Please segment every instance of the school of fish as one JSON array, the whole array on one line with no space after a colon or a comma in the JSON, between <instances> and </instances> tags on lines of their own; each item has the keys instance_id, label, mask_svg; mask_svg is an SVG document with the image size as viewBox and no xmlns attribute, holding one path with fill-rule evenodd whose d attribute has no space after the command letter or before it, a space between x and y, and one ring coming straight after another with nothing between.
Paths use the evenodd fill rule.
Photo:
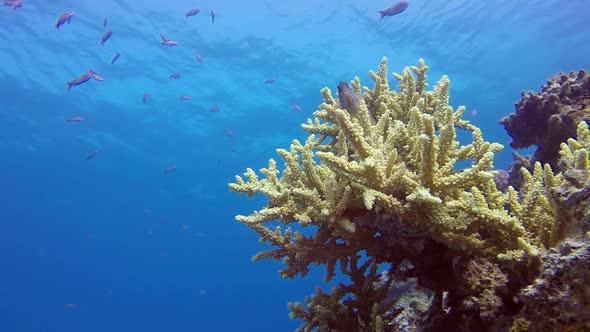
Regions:
<instances>
[{"instance_id":1,"label":"school of fish","mask_svg":"<svg viewBox=\"0 0 590 332\"><path fill-rule=\"evenodd\" d=\"M346 82L340 82L337 88L341 107L352 113L358 111L358 100L363 97L355 94ZM95 71L90 67L88 72L84 73L77 77L66 83L68 93L74 86L79 86L93 80L101 82L106 80L103 76ZM385 9L378 11L380 22L385 17L397 15L405 11L408 7L409 3L405 1L400 1ZM64 11L57 19L53 27L58 31L65 25L71 24L73 19L76 15L74 11ZM182 45L177 41L166 37L163 32L160 32L161 45L167 47L176 47ZM4 0L3 5L14 10L23 6L22 0ZM100 38L99 45L104 46L107 41L110 40L114 33L112 29L108 29ZM195 17L201 13L201 8L191 8L185 14L185 18ZM64 120L67 123L79 123L85 121L85 117L77 115ZM143 104L147 104L152 97L152 93L146 92L141 99ZM303 112L302 107L297 104L293 103L288 106L293 110L299 113ZM176 170L177 166L173 164L164 169L163 173L167 174ZM204 61L200 53L194 49L195 60L202 64ZM262 84L269 85L277 83L277 78L273 77L265 80ZM211 24L214 24L216 19L216 13L214 9L210 9L210 15ZM121 52L116 52L111 60L111 64L115 64L121 56ZM191 101L194 99L189 95L181 95L177 98L182 101ZM182 75L178 72L170 73L170 79L178 80ZM215 105L210 108L211 113L216 113L222 111L219 106ZM87 156L87 160L93 159L97 154L98 150L93 150ZM235 134L229 129L224 129L226 135L231 137ZM107 18L103 19L102 26L106 28L109 22Z\"/></svg>"}]
</instances>

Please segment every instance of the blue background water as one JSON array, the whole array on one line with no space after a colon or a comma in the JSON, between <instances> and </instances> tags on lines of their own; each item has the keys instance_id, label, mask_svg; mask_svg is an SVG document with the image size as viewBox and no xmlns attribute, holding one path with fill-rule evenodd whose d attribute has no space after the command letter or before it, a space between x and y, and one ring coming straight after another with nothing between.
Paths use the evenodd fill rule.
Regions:
<instances>
[{"instance_id":1,"label":"blue background water","mask_svg":"<svg viewBox=\"0 0 590 332\"><path fill-rule=\"evenodd\" d=\"M387 1L197 1L113 0L41 1L25 0L22 9L0 9L0 331L291 331L301 323L288 320L286 302L301 301L323 282L322 268L305 279L280 280L276 272L280 265L274 262L251 263L250 257L263 248L255 234L234 220L235 214L246 214L264 205L263 199L247 200L229 192L226 184L248 167L262 168L278 147L288 147L292 139L306 137L300 126L321 102L319 89L358 76L371 87L367 72L376 69L382 56L390 57L390 71L399 72L423 56L430 68L431 86L445 73L452 79L452 105L467 105L466 117L482 127L487 139L508 145L510 140L496 120L511 112L523 89L536 89L554 73L590 67L590 26L586 23L590 2L584 0L412 1L405 13L379 21L377 11L393 4ZM107 79L103 82L91 81L68 92L64 83L86 72L91 67ZM70 10L76 13L71 23L56 31L53 26L58 15ZM159 32L181 43L177 48L161 47ZM113 37L102 48L98 42L107 29L113 29ZM184 13L195 6L204 10L194 18L184 18ZM495 163L504 168L510 159L508 148ZM77 115L87 118L83 123L67 123L63 120ZM208 13L213 6L218 16L212 25ZM148 104L141 103L142 94L154 94ZM177 171L163 175L163 170L176 163ZM112 66L109 61L117 51L122 57ZM168 78L173 71L182 73L180 81ZM195 62L194 49L202 55L204 63ZM294 112L290 104L301 105L303 113ZM183 94L193 96L193 101L177 100ZM214 104L222 108L218 114L208 111ZM92 150L99 151L93 160L85 160ZM262 83L275 77L275 84ZM108 17L107 28L101 24Z\"/></svg>"}]
</instances>

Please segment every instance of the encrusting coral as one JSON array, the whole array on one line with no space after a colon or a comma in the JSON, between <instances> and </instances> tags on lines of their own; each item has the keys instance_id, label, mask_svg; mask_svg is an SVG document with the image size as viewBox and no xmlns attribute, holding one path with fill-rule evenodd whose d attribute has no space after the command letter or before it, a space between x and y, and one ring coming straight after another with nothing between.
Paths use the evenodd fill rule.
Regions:
<instances>
[{"instance_id":1,"label":"encrusting coral","mask_svg":"<svg viewBox=\"0 0 590 332\"><path fill-rule=\"evenodd\" d=\"M251 169L229 186L231 190L251 197L260 193L268 198L268 206L248 216L236 216L238 220L257 232L263 241L270 243L275 249L257 254L253 261L270 258L283 261L286 266L280 273L285 279L308 274L310 264L327 266L326 282L335 276L337 266L353 283L349 285L340 284L329 294L319 291L307 301L307 309L301 304L290 304L291 316L305 321L300 331L377 331L404 330L403 311L397 298L391 298L392 283L416 281L418 286L432 294L428 304L414 302L410 305L422 319L418 324L425 328L477 328L515 308L505 302L516 294L539 270L542 256L575 230L585 228L575 221L582 215L588 217L588 209L574 213L561 213L567 209L562 193L576 177L577 191L567 194L580 198L586 193L589 172L587 128L579 127L578 139L562 146L563 161L573 172L569 179L560 173L554 174L550 166L535 162L532 173L522 168L523 181L519 192L510 186L504 193L495 186L493 165L494 155L504 147L485 141L479 128L461 118L466 107L452 108L449 104L450 81L445 75L432 90L427 90L427 67L423 61L393 76L399 84L397 91L390 89L387 72L387 59L383 58L378 73L371 72L375 88L362 87L358 77L349 84L340 82L337 100L327 87L322 90L324 102L302 128L310 134L304 144L294 139L289 150L277 149L286 166L281 174L272 158L267 168L261 169L262 179ZM466 274L479 270L495 271L495 285L475 287ZM318 231L308 237L289 228L269 226L275 220L283 225L316 226ZM462 146L456 136L456 129L471 132L473 142ZM389 265L387 283L378 278L378 270Z\"/></svg>"}]
</instances>

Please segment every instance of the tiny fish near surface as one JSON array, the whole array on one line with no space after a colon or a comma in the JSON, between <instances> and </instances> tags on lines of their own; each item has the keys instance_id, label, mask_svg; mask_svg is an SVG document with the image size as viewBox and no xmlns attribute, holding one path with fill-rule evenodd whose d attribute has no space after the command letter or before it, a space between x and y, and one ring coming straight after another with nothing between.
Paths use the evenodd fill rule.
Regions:
<instances>
[{"instance_id":1,"label":"tiny fish near surface","mask_svg":"<svg viewBox=\"0 0 590 332\"><path fill-rule=\"evenodd\" d=\"M103 46L106 41L112 36L112 30L108 30L102 37L101 40L100 45Z\"/></svg>"},{"instance_id":2,"label":"tiny fish near surface","mask_svg":"<svg viewBox=\"0 0 590 332\"><path fill-rule=\"evenodd\" d=\"M183 95L179 97L180 100L184 100L189 101L187 100L192 100L192 97L187 95Z\"/></svg>"},{"instance_id":3,"label":"tiny fish near surface","mask_svg":"<svg viewBox=\"0 0 590 332\"><path fill-rule=\"evenodd\" d=\"M164 33L160 33L161 38L162 40L161 45L167 46L171 46L171 47L180 45L176 41L167 39L163 34Z\"/></svg>"},{"instance_id":4,"label":"tiny fish near surface","mask_svg":"<svg viewBox=\"0 0 590 332\"><path fill-rule=\"evenodd\" d=\"M405 1L401 1L388 8L384 10L378 11L380 15L380 21L386 16L393 16L398 14L402 12L408 8L409 4Z\"/></svg>"},{"instance_id":5,"label":"tiny fish near surface","mask_svg":"<svg viewBox=\"0 0 590 332\"><path fill-rule=\"evenodd\" d=\"M180 73L177 72L170 75L171 80L172 79L180 79L181 76Z\"/></svg>"},{"instance_id":6,"label":"tiny fish near surface","mask_svg":"<svg viewBox=\"0 0 590 332\"><path fill-rule=\"evenodd\" d=\"M87 157L87 160L89 160L93 158L94 158L97 153L97 150L93 150Z\"/></svg>"},{"instance_id":7,"label":"tiny fish near surface","mask_svg":"<svg viewBox=\"0 0 590 332\"><path fill-rule=\"evenodd\" d=\"M197 53L199 52L195 50L194 52L196 59L200 62L198 63L203 63L203 59L199 53Z\"/></svg>"},{"instance_id":8,"label":"tiny fish near surface","mask_svg":"<svg viewBox=\"0 0 590 332\"><path fill-rule=\"evenodd\" d=\"M219 112L221 110L219 106L215 105L216 106L212 106L210 109L211 112Z\"/></svg>"},{"instance_id":9,"label":"tiny fish near surface","mask_svg":"<svg viewBox=\"0 0 590 332\"><path fill-rule=\"evenodd\" d=\"M120 56L120 54L118 51L114 56L112 60L111 59L111 64L114 64Z\"/></svg>"},{"instance_id":10,"label":"tiny fish near surface","mask_svg":"<svg viewBox=\"0 0 590 332\"><path fill-rule=\"evenodd\" d=\"M71 81L66 83L68 86L68 90L66 91L70 91L71 87L80 85L86 82L92 78L91 74L86 73L75 79Z\"/></svg>"},{"instance_id":11,"label":"tiny fish near surface","mask_svg":"<svg viewBox=\"0 0 590 332\"><path fill-rule=\"evenodd\" d=\"M99 81L104 81L104 77L101 75L97 73L91 68L89 69L89 73L94 80Z\"/></svg>"},{"instance_id":12,"label":"tiny fish near surface","mask_svg":"<svg viewBox=\"0 0 590 332\"><path fill-rule=\"evenodd\" d=\"M59 27L66 23L70 24L72 17L76 14L73 12L65 12L58 18L56 23L54 27L58 30L59 30Z\"/></svg>"},{"instance_id":13,"label":"tiny fish near surface","mask_svg":"<svg viewBox=\"0 0 590 332\"><path fill-rule=\"evenodd\" d=\"M211 10L211 23L213 24L215 20L215 12L212 8Z\"/></svg>"},{"instance_id":14,"label":"tiny fish near surface","mask_svg":"<svg viewBox=\"0 0 590 332\"><path fill-rule=\"evenodd\" d=\"M20 7L22 7L22 1L20 0L4 0L3 6L7 6L11 7L15 10Z\"/></svg>"},{"instance_id":15,"label":"tiny fish near surface","mask_svg":"<svg viewBox=\"0 0 590 332\"><path fill-rule=\"evenodd\" d=\"M200 11L200 9L198 9L194 8L196 9L192 9L184 15L186 16L184 17L189 17L197 15Z\"/></svg>"},{"instance_id":16,"label":"tiny fish near surface","mask_svg":"<svg viewBox=\"0 0 590 332\"><path fill-rule=\"evenodd\" d=\"M165 174L167 174L175 170L176 170L177 167L176 164L174 164L166 168L163 172Z\"/></svg>"},{"instance_id":17,"label":"tiny fish near surface","mask_svg":"<svg viewBox=\"0 0 590 332\"><path fill-rule=\"evenodd\" d=\"M108 22L106 17L103 22L103 27L106 27Z\"/></svg>"},{"instance_id":18,"label":"tiny fish near surface","mask_svg":"<svg viewBox=\"0 0 590 332\"><path fill-rule=\"evenodd\" d=\"M65 120L65 121L69 123L70 122L81 122L85 120L85 118L80 116L75 116L70 118Z\"/></svg>"},{"instance_id":19,"label":"tiny fish near surface","mask_svg":"<svg viewBox=\"0 0 590 332\"><path fill-rule=\"evenodd\" d=\"M148 102L152 95L153 94L148 93L144 93L142 97L142 101L145 105Z\"/></svg>"},{"instance_id":20,"label":"tiny fish near surface","mask_svg":"<svg viewBox=\"0 0 590 332\"><path fill-rule=\"evenodd\" d=\"M302 112L302 110L300 106L296 104L291 104L291 108L296 111L298 112Z\"/></svg>"},{"instance_id":21,"label":"tiny fish near surface","mask_svg":"<svg viewBox=\"0 0 590 332\"><path fill-rule=\"evenodd\" d=\"M275 82L276 81L273 77L273 79L268 79L264 81L264 84L271 84Z\"/></svg>"}]
</instances>

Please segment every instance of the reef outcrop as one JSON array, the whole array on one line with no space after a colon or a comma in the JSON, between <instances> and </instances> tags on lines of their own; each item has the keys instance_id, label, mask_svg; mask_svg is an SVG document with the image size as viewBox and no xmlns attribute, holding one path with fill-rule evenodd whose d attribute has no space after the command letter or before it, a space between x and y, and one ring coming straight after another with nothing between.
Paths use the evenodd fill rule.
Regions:
<instances>
[{"instance_id":1,"label":"reef outcrop","mask_svg":"<svg viewBox=\"0 0 590 332\"><path fill-rule=\"evenodd\" d=\"M543 85L540 93L523 91L521 100L515 104L516 112L504 118L500 122L512 138L511 146L516 149L527 148L533 145L537 147L533 162L549 163L554 169L558 165L560 144L571 137L575 137L577 125L581 121L590 122L590 75L584 70L568 73L570 74L561 73L552 77Z\"/></svg>"}]
</instances>

